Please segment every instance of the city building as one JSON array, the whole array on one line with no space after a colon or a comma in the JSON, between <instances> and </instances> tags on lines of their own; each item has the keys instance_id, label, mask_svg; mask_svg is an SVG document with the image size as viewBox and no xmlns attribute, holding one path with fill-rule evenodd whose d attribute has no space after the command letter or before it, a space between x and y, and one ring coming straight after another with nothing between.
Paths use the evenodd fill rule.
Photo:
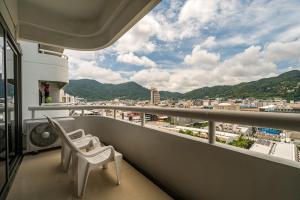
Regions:
<instances>
[{"instance_id":1,"label":"city building","mask_svg":"<svg viewBox=\"0 0 300 200\"><path fill-rule=\"evenodd\" d=\"M159 91L155 88L151 88L150 91L151 98L150 100L150 104L153 105L158 105L160 102L160 96Z\"/></svg>"},{"instance_id":2,"label":"city building","mask_svg":"<svg viewBox=\"0 0 300 200\"><path fill-rule=\"evenodd\" d=\"M236 111L240 110L240 105L231 103L220 103L216 105L212 108L214 109L219 110L232 110Z\"/></svg>"},{"instance_id":3,"label":"city building","mask_svg":"<svg viewBox=\"0 0 300 200\"><path fill-rule=\"evenodd\" d=\"M61 102L63 103L67 103L74 104L75 102L75 97L71 95L70 95L67 93L63 91L61 91L61 96L60 94L61 98Z\"/></svg>"},{"instance_id":4,"label":"city building","mask_svg":"<svg viewBox=\"0 0 300 200\"><path fill-rule=\"evenodd\" d=\"M174 127L169 127L170 130L177 130L175 131L184 130L188 130L192 131L197 134L198 133L201 138L208 138L208 129L200 128L196 128L181 126L176 126L173 128ZM216 136L218 139L227 143L233 140L238 138L239 136L239 135L227 132L217 131L216 132Z\"/></svg>"}]
</instances>

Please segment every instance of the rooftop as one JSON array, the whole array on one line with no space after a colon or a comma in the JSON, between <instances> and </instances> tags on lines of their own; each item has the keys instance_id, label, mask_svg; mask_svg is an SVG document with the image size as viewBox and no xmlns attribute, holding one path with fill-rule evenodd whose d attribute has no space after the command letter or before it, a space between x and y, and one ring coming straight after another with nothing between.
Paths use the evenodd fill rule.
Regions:
<instances>
[{"instance_id":1,"label":"rooftop","mask_svg":"<svg viewBox=\"0 0 300 200\"><path fill-rule=\"evenodd\" d=\"M289 159L295 161L296 161L296 148L295 144L285 143L281 143L277 142L277 144L276 142L273 148L273 152L272 150L271 155L282 158Z\"/></svg>"},{"instance_id":2,"label":"rooftop","mask_svg":"<svg viewBox=\"0 0 300 200\"><path fill-rule=\"evenodd\" d=\"M270 155L281 158L283 158L295 161L297 160L297 153L295 144L279 142L274 142L262 140L259 140L255 142L250 149L252 151Z\"/></svg>"}]
</instances>

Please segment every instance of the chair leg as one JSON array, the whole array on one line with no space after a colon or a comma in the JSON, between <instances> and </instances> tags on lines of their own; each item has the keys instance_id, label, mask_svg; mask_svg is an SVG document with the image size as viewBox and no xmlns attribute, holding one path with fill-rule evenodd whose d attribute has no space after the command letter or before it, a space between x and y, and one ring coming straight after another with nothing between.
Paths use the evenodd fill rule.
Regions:
<instances>
[{"instance_id":1,"label":"chair leg","mask_svg":"<svg viewBox=\"0 0 300 200\"><path fill-rule=\"evenodd\" d=\"M75 183L74 181L76 196L80 198L84 195L82 194L84 194L87 183L88 177L90 170L90 165L85 161L81 159L78 159L77 162L77 168L75 174ZM73 164L75 164L74 162Z\"/></svg>"},{"instance_id":2,"label":"chair leg","mask_svg":"<svg viewBox=\"0 0 300 200\"><path fill-rule=\"evenodd\" d=\"M117 185L120 185L121 167L122 157L115 157L115 165L117 180Z\"/></svg>"},{"instance_id":3,"label":"chair leg","mask_svg":"<svg viewBox=\"0 0 300 200\"><path fill-rule=\"evenodd\" d=\"M64 148L65 153L64 156L63 169L64 171L68 171L68 168L69 170L71 160L72 152L69 148Z\"/></svg>"},{"instance_id":4,"label":"chair leg","mask_svg":"<svg viewBox=\"0 0 300 200\"><path fill-rule=\"evenodd\" d=\"M61 163L62 167L64 165L65 153L65 149L64 151L65 148L63 143L61 146Z\"/></svg>"},{"instance_id":5,"label":"chair leg","mask_svg":"<svg viewBox=\"0 0 300 200\"><path fill-rule=\"evenodd\" d=\"M72 157L75 157L71 154L70 162L69 167L68 174L71 178L71 181L75 182L73 181L75 181L74 177L75 171L77 168L76 169L76 164L74 162L74 158Z\"/></svg>"}]
</instances>

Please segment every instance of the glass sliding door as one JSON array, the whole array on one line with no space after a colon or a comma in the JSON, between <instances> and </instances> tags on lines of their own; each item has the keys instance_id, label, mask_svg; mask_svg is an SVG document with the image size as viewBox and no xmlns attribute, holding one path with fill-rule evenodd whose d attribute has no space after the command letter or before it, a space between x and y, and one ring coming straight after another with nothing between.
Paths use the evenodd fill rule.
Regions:
<instances>
[{"instance_id":1,"label":"glass sliding door","mask_svg":"<svg viewBox=\"0 0 300 200\"><path fill-rule=\"evenodd\" d=\"M5 199L7 193L22 157L22 130L21 126L22 122L20 110L21 110L21 78L21 58L20 49L9 32L6 25L0 15L0 199Z\"/></svg>"},{"instance_id":2,"label":"glass sliding door","mask_svg":"<svg viewBox=\"0 0 300 200\"><path fill-rule=\"evenodd\" d=\"M6 170L7 172L7 162L6 153L7 155L6 146L6 131L5 124L6 126L5 120L6 122L5 115L5 96L4 71L4 33L3 29L0 24L0 192L6 182L7 178Z\"/></svg>"},{"instance_id":3,"label":"glass sliding door","mask_svg":"<svg viewBox=\"0 0 300 200\"><path fill-rule=\"evenodd\" d=\"M15 159L18 154L17 148L18 146L17 142L18 140L18 134L19 134L16 130L16 124L17 120L15 120L16 114L15 116L15 111L16 87L17 85L15 79L15 70L17 59L17 55L12 46L8 41L6 44L6 87L7 117L7 121L8 143L8 152L9 158L8 156L10 168L11 167Z\"/></svg>"}]
</instances>

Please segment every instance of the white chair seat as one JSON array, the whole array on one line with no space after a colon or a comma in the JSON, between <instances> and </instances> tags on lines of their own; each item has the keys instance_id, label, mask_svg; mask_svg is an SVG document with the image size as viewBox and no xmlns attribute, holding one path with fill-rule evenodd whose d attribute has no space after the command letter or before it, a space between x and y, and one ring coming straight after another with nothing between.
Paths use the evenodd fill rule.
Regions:
<instances>
[{"instance_id":1,"label":"white chair seat","mask_svg":"<svg viewBox=\"0 0 300 200\"><path fill-rule=\"evenodd\" d=\"M87 157L85 158L87 161L88 162L91 164L96 164L101 163L106 160L110 158L110 154L111 154L110 150L107 150L98 155L91 157ZM118 157L122 158L122 154L118 153L120 152L115 151L115 158Z\"/></svg>"},{"instance_id":2,"label":"white chair seat","mask_svg":"<svg viewBox=\"0 0 300 200\"><path fill-rule=\"evenodd\" d=\"M91 141L92 140L94 145L95 145L99 144L100 147L99 141L99 139L98 141L95 137L87 135L87 136L82 138L79 140L73 141L74 145L81 149L82 148L87 146Z\"/></svg>"}]
</instances>

